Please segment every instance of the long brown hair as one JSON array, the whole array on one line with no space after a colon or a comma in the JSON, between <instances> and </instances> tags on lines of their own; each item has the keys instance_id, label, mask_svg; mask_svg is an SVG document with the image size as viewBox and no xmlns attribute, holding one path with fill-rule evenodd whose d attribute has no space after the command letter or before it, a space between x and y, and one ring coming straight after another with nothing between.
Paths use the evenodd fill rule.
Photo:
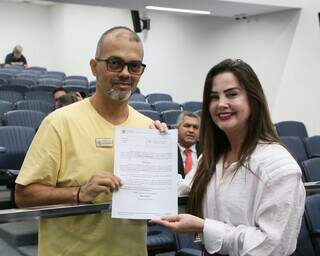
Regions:
<instances>
[{"instance_id":1,"label":"long brown hair","mask_svg":"<svg viewBox=\"0 0 320 256\"><path fill-rule=\"evenodd\" d=\"M220 157L230 150L230 143L226 135L213 121L209 112L210 98L213 78L219 74L229 72L233 74L238 80L241 87L245 89L248 97L250 112L245 138L241 146L237 168L243 165L250 157L260 140L266 143L280 142L279 138L274 128L270 115L266 99L260 82L257 76L253 70L248 64L241 60L226 59L218 64L211 68L206 77L203 94L203 104L200 131L200 143L203 150L202 157L199 161L197 170L193 179L193 184L189 196L188 208L190 213L203 218L202 206L204 197L206 193L208 184L211 179L213 174L216 170L216 165Z\"/></svg>"}]
</instances>

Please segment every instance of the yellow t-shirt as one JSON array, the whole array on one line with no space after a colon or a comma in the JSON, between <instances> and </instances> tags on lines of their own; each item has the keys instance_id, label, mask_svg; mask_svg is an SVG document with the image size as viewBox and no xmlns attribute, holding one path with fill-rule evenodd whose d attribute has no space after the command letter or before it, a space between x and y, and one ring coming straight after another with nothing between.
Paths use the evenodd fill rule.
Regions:
<instances>
[{"instance_id":1,"label":"yellow t-shirt","mask_svg":"<svg viewBox=\"0 0 320 256\"><path fill-rule=\"evenodd\" d=\"M43 121L30 147L18 177L15 182L22 185L37 183L58 187L69 187L83 185L98 171L106 171L113 172L114 162L114 142L115 126L109 123L100 116L92 106L88 99L81 101L55 111ZM40 220L39 237L39 256L77 255L94 256L106 255L110 256L137 255L146 255L146 228L145 221L131 220L111 219L110 214L102 213L59 218L46 219ZM152 120L129 107L129 117L121 126L139 128L148 128ZM96 147L96 138L111 138L113 142L113 147ZM111 195L104 194L97 197L96 202L111 201Z\"/></svg>"}]
</instances>

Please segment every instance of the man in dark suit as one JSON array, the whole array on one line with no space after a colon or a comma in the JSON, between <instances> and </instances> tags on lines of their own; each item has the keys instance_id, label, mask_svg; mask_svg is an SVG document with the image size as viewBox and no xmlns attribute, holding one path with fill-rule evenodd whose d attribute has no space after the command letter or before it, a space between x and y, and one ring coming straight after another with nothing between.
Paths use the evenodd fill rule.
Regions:
<instances>
[{"instance_id":1,"label":"man in dark suit","mask_svg":"<svg viewBox=\"0 0 320 256\"><path fill-rule=\"evenodd\" d=\"M178 136L178 173L184 178L187 173L193 168L197 167L197 159L200 153L200 151L197 143L199 137L200 117L194 113L185 111L181 113L177 120Z\"/></svg>"}]
</instances>

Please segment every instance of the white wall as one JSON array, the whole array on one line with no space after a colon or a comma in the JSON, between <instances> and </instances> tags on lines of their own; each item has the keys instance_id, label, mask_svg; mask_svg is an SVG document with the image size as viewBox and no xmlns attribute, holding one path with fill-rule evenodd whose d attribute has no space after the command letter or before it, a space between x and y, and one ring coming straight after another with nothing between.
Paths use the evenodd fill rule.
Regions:
<instances>
[{"instance_id":1,"label":"white wall","mask_svg":"<svg viewBox=\"0 0 320 256\"><path fill-rule=\"evenodd\" d=\"M28 62L33 65L40 65L43 63L50 67L52 57L50 53L50 44L51 36L49 26L50 23L49 18L49 11L48 7L38 6L27 4L17 4L3 3L0 3L0 63L4 62L5 57L7 53L12 52L13 47L17 44L21 44L24 49L24 53Z\"/></svg>"},{"instance_id":2,"label":"white wall","mask_svg":"<svg viewBox=\"0 0 320 256\"><path fill-rule=\"evenodd\" d=\"M301 12L296 31L285 67L278 89L276 101L273 108L273 116L275 121L284 120L300 120L306 124L310 135L320 134L320 118L319 114L320 106L320 66L319 62L320 58L320 30L318 16L318 12L320 12L320 4L319 0L308 0L306 6Z\"/></svg>"},{"instance_id":3,"label":"white wall","mask_svg":"<svg viewBox=\"0 0 320 256\"><path fill-rule=\"evenodd\" d=\"M310 134L320 134L320 119L314 116L320 105L318 98L320 78L316 76L319 68L318 62L320 51L318 13L320 9L318 0L307 0L301 12L296 10L251 17L247 20L237 21L227 18L196 16L188 16L159 12L145 11L145 15L151 19L151 30L140 34L145 46L145 61L147 68L139 85L144 94L152 92L167 92L173 95L174 100L181 102L188 100L201 100L203 83L208 70L219 61L228 57L244 59L255 69L264 87L269 103L275 121L291 119L305 121ZM52 70L63 70L68 74L83 74L92 79L89 66L89 59L94 56L97 40L102 32L115 25L123 25L132 27L130 10L88 6L59 4L51 7L43 7L26 4L18 4L0 3L0 28L1 34L0 57L4 58L5 54L11 50L14 44L21 43L24 47L24 52L30 64L45 66ZM26 21L12 19L12 13ZM308 101L304 103L302 94L306 94Z\"/></svg>"}]
</instances>

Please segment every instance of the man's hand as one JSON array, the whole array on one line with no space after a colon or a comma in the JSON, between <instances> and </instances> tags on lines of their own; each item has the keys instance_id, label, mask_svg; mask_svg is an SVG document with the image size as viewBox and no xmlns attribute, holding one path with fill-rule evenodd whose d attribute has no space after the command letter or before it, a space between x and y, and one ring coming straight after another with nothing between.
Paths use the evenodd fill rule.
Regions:
<instances>
[{"instance_id":1,"label":"man's hand","mask_svg":"<svg viewBox=\"0 0 320 256\"><path fill-rule=\"evenodd\" d=\"M168 129L167 125L165 124L167 123L161 122L158 120L155 121L148 127L152 129L157 129L162 133L167 133Z\"/></svg>"},{"instance_id":2,"label":"man's hand","mask_svg":"<svg viewBox=\"0 0 320 256\"><path fill-rule=\"evenodd\" d=\"M111 173L107 172L98 172L98 173L91 177L91 178L85 185L81 186L79 194L79 201L85 203L92 202L99 194L104 193L111 193L118 190L122 185L122 183L120 179Z\"/></svg>"}]
</instances>

